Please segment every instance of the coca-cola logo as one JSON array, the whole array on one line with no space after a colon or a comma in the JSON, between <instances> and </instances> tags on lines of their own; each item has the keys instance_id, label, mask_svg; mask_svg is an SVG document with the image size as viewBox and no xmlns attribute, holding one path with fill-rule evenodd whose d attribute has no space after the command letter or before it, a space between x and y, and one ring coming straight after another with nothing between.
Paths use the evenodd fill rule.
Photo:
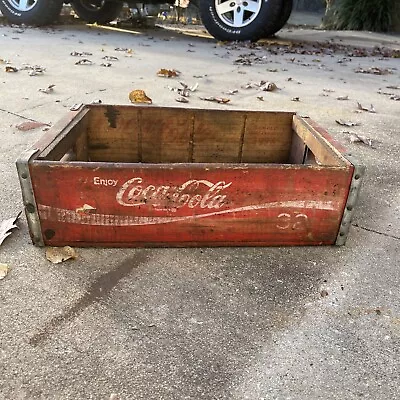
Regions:
<instances>
[{"instance_id":1,"label":"coca-cola logo","mask_svg":"<svg viewBox=\"0 0 400 400\"><path fill-rule=\"evenodd\" d=\"M222 192L230 186L232 182L227 183L224 181L213 183L207 180L188 180L179 186L165 185L157 185L143 181L142 177L134 177L123 184L116 196L116 200L120 205L131 207L146 205L151 206L156 209L175 211L183 207L187 207L191 209L221 209L227 202L227 196Z\"/></svg>"}]
</instances>

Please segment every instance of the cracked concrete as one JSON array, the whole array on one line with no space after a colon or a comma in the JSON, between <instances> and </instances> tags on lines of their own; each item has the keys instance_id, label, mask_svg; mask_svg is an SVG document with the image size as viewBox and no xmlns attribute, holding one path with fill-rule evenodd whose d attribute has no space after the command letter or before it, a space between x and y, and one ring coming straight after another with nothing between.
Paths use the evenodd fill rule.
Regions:
<instances>
[{"instance_id":1,"label":"cracked concrete","mask_svg":"<svg viewBox=\"0 0 400 400\"><path fill-rule=\"evenodd\" d=\"M157 29L133 32L82 26L63 26L44 29L0 27L0 57L15 66L40 64L46 68L44 75L32 77L25 71L6 73L0 64L0 183L1 197L0 220L12 217L23 208L14 160L44 134L42 128L22 133L15 126L27 119L54 124L74 104L101 99L103 103L128 104L129 91L143 88L156 105L180 106L168 86L177 86L179 82L156 77L159 68L173 68L182 72L181 79L190 84L199 83L198 95L190 97L189 107L297 111L318 121L367 166L367 173L350 236L345 247L275 248L151 249L78 249L79 259L54 266L45 259L44 250L31 245L25 218L20 218L20 228L0 246L0 262L10 264L10 274L0 282L0 398L5 399L109 399L113 392L122 399L302 399L399 399L400 300L399 289L400 214L399 165L399 102L377 92L400 86L398 59L377 55L359 58L335 50L330 54L289 53L285 44L278 48L267 42L254 48L217 44L213 39ZM277 40L297 46L314 40L372 47L380 43L399 50L399 37L364 33L328 32L292 29L282 31ZM275 93L262 93L264 101L257 99L261 92L242 88L247 82L274 81L281 90ZM229 106L204 103L199 96L225 95L231 89L238 89ZM76 66L71 51L91 51L94 65ZM373 139L376 148L349 142L349 130ZM373 66L390 69L392 73L377 75L355 73L355 69ZM249 66L234 64L242 54L262 60ZM376 107L376 114L355 112L358 102ZM336 118L358 122L362 125L347 129L335 124ZM99 67L105 55L119 56L110 68ZM37 90L55 83L54 92L46 95ZM133 49L131 56L115 51L117 47ZM349 101L336 100L348 94Z\"/></svg>"}]
</instances>

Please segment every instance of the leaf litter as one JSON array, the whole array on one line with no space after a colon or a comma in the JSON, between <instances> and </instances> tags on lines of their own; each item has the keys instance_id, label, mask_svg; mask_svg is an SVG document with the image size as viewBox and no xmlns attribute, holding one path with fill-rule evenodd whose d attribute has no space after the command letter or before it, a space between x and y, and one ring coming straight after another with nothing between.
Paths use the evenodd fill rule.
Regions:
<instances>
[{"instance_id":1,"label":"leaf litter","mask_svg":"<svg viewBox=\"0 0 400 400\"><path fill-rule=\"evenodd\" d=\"M66 261L72 259L77 259L77 255L76 250L69 246L64 246L66 247L50 247L46 249L46 256L47 260L55 264L58 264Z\"/></svg>"},{"instance_id":2,"label":"leaf litter","mask_svg":"<svg viewBox=\"0 0 400 400\"><path fill-rule=\"evenodd\" d=\"M357 103L357 109L361 111L365 111L371 113L376 113L376 111L373 105L371 104L369 108L362 106L362 104L358 102Z\"/></svg>"},{"instance_id":3,"label":"leaf litter","mask_svg":"<svg viewBox=\"0 0 400 400\"><path fill-rule=\"evenodd\" d=\"M47 94L49 94L54 92L54 88L55 86L54 84L50 84L47 88L41 88L37 91Z\"/></svg>"},{"instance_id":4,"label":"leaf litter","mask_svg":"<svg viewBox=\"0 0 400 400\"><path fill-rule=\"evenodd\" d=\"M338 125L349 127L360 126L361 124L357 122L346 121L341 119L337 119L339 120L335 120L337 124L340 124Z\"/></svg>"},{"instance_id":5,"label":"leaf litter","mask_svg":"<svg viewBox=\"0 0 400 400\"><path fill-rule=\"evenodd\" d=\"M138 89L136 90L134 90L129 93L129 100L133 103L139 103L152 104L152 99L147 96L144 90Z\"/></svg>"},{"instance_id":6,"label":"leaf litter","mask_svg":"<svg viewBox=\"0 0 400 400\"><path fill-rule=\"evenodd\" d=\"M13 229L19 229L16 223L19 218L21 214L21 212L15 217L14 217L4 220L0 222L0 246L1 246L5 239L12 234Z\"/></svg>"},{"instance_id":7,"label":"leaf litter","mask_svg":"<svg viewBox=\"0 0 400 400\"><path fill-rule=\"evenodd\" d=\"M0 263L0 280L3 280L8 274L9 270L9 266L6 264Z\"/></svg>"},{"instance_id":8,"label":"leaf litter","mask_svg":"<svg viewBox=\"0 0 400 400\"><path fill-rule=\"evenodd\" d=\"M157 76L161 77L168 78L178 77L180 74L180 72L174 69L170 69L162 68L157 72Z\"/></svg>"}]
</instances>

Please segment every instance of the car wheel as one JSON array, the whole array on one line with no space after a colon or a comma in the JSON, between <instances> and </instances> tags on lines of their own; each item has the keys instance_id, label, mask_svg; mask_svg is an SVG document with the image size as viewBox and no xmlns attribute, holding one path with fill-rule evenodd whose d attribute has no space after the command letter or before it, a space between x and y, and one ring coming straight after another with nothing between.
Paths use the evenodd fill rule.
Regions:
<instances>
[{"instance_id":1,"label":"car wheel","mask_svg":"<svg viewBox=\"0 0 400 400\"><path fill-rule=\"evenodd\" d=\"M76 14L82 19L90 23L95 23L104 24L112 21L116 19L120 14L123 7L123 2L116 2L101 0L74 0L71 5Z\"/></svg>"},{"instance_id":2,"label":"car wheel","mask_svg":"<svg viewBox=\"0 0 400 400\"><path fill-rule=\"evenodd\" d=\"M44 25L49 24L56 20L60 14L63 4L63 0L0 0L0 9L2 13L7 19L10 22L16 24L39 25Z\"/></svg>"},{"instance_id":3,"label":"car wheel","mask_svg":"<svg viewBox=\"0 0 400 400\"><path fill-rule=\"evenodd\" d=\"M242 40L257 40L265 35L264 32L270 29L277 23L282 7L282 0L200 0L199 7L202 21L209 33L219 40L229 41Z\"/></svg>"},{"instance_id":4,"label":"car wheel","mask_svg":"<svg viewBox=\"0 0 400 400\"><path fill-rule=\"evenodd\" d=\"M282 29L287 22L290 17L292 11L293 5L293 0L283 0L283 3L279 18L276 22L276 24L270 27L267 28L269 29L264 29L264 33L263 37L267 37L273 35L281 29Z\"/></svg>"}]
</instances>

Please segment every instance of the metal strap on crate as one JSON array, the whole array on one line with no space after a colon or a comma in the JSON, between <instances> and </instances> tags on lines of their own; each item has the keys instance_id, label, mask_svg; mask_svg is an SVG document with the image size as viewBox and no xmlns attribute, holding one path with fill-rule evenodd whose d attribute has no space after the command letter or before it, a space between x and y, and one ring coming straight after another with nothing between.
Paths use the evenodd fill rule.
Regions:
<instances>
[{"instance_id":1,"label":"metal strap on crate","mask_svg":"<svg viewBox=\"0 0 400 400\"><path fill-rule=\"evenodd\" d=\"M346 241L348 235L356 204L358 200L359 194L361 187L362 181L365 174L365 166L360 164L351 154L344 154L347 160L354 166L354 170L352 179L346 204L344 210L342 219L336 241L335 245L344 245Z\"/></svg>"},{"instance_id":2,"label":"metal strap on crate","mask_svg":"<svg viewBox=\"0 0 400 400\"><path fill-rule=\"evenodd\" d=\"M42 235L40 221L34 193L29 168L29 162L32 158L39 150L37 149L30 149L21 155L21 157L16 162L22 193L25 211L26 216L32 240L35 245L44 246L43 236Z\"/></svg>"}]
</instances>

